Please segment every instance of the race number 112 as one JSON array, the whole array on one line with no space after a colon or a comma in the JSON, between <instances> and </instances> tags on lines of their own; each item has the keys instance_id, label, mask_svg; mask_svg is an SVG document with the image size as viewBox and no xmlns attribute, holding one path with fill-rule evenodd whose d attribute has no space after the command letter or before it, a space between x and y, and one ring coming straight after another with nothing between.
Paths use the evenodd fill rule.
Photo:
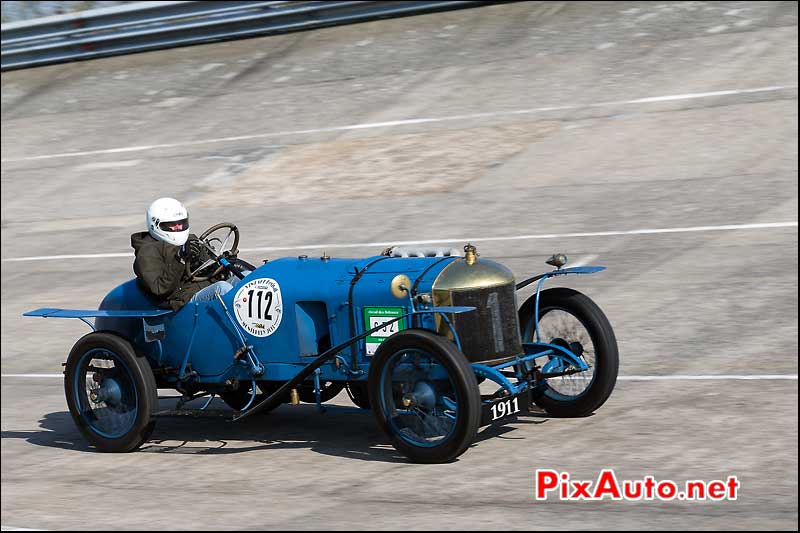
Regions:
<instances>
[{"instance_id":1,"label":"race number 112","mask_svg":"<svg viewBox=\"0 0 800 533\"><path fill-rule=\"evenodd\" d=\"M249 296L248 309L248 318L254 318L253 311L253 306L254 294L257 294L257 315L254 317L258 319L272 320L272 316L270 313L270 308L272 304L273 296L272 291L264 291L260 290L256 291L251 288L248 292ZM262 314L262 301L265 308L263 315Z\"/></svg>"}]
</instances>

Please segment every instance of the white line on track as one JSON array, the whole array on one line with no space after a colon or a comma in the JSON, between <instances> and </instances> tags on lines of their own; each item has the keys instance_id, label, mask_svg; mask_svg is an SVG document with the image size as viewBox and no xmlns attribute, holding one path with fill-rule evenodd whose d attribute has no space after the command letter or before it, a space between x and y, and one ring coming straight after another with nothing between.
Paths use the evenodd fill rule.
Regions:
<instances>
[{"instance_id":1,"label":"white line on track","mask_svg":"<svg viewBox=\"0 0 800 533\"><path fill-rule=\"evenodd\" d=\"M723 381L736 380L757 380L761 381L776 380L798 380L798 374L758 374L734 375L730 374L718 375L687 375L674 374L670 375L623 375L616 378L620 381L704 381L719 380ZM2 374L2 378L20 378L37 379L64 378L63 374Z\"/></svg>"},{"instance_id":2,"label":"white line on track","mask_svg":"<svg viewBox=\"0 0 800 533\"><path fill-rule=\"evenodd\" d=\"M48 378L62 378L65 376L62 374L2 374L1 377L4 378L27 378L31 379Z\"/></svg>"},{"instance_id":3,"label":"white line on track","mask_svg":"<svg viewBox=\"0 0 800 533\"><path fill-rule=\"evenodd\" d=\"M724 231L787 228L798 227L798 221L788 222L739 224L669 228L662 228L593 232L583 232L552 234L539 234L487 237L465 237L429 240L368 242L362 243L324 243L301 245L246 248L241 248L239 252L263 252L320 249L324 250L354 248L380 248L393 245L401 246L431 244L494 242L522 240L578 238L682 233ZM133 257L133 253L98 253L96 254L81 254L38 256L33 256L2 259L2 262L47 261L56 260Z\"/></svg>"},{"instance_id":4,"label":"white line on track","mask_svg":"<svg viewBox=\"0 0 800 533\"><path fill-rule=\"evenodd\" d=\"M755 374L753 375L622 375L617 378L621 381L700 381L719 380L723 381L732 380L756 380L760 381L777 380L798 380L798 374L773 374L759 375Z\"/></svg>"},{"instance_id":5,"label":"white line on track","mask_svg":"<svg viewBox=\"0 0 800 533\"><path fill-rule=\"evenodd\" d=\"M108 253L86 254L72 254L64 255L42 256L23 257L2 259L3 262L34 261L56 260L69 259L80 259L103 258L132 257L135 254L126 252L124 253Z\"/></svg>"},{"instance_id":6,"label":"white line on track","mask_svg":"<svg viewBox=\"0 0 800 533\"><path fill-rule=\"evenodd\" d=\"M647 97L628 100L610 101L592 103L559 105L515 110L464 114L440 117L431 117L358 124L311 129L277 132L273 132L236 136L185 141L173 143L122 147L94 150L70 152L3 159L0 162L4 163L43 160L94 155L125 153L217 143L231 142L281 136L339 132L430 123L436 123L474 119L533 114L551 111L559 111L592 108L680 101L735 95L775 92L785 90L797 89L797 85L779 85L746 89L726 90Z\"/></svg>"}]
</instances>

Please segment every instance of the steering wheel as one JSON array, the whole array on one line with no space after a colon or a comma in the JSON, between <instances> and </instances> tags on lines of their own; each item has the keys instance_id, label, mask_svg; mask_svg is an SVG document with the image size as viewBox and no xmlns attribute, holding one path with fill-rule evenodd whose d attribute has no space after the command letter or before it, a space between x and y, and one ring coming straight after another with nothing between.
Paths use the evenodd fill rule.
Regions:
<instances>
[{"instance_id":1,"label":"steering wheel","mask_svg":"<svg viewBox=\"0 0 800 533\"><path fill-rule=\"evenodd\" d=\"M193 258L186 263L185 277L192 282L207 281L217 276L230 266L232 261L238 254L239 234L238 228L233 223L220 223L210 227L201 234L196 241L197 245L193 247ZM231 237L234 238L231 244ZM227 229L227 234L223 233Z\"/></svg>"}]
</instances>

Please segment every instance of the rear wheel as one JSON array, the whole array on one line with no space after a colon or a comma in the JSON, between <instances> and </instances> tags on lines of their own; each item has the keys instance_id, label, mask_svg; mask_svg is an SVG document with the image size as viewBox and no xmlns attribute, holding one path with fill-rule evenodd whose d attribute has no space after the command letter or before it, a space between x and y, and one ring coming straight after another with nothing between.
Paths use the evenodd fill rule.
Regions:
<instances>
[{"instance_id":1,"label":"rear wheel","mask_svg":"<svg viewBox=\"0 0 800 533\"><path fill-rule=\"evenodd\" d=\"M368 387L366 382L347 382L346 389L349 397L354 404L360 408L365 409L371 409Z\"/></svg>"},{"instance_id":2,"label":"rear wheel","mask_svg":"<svg viewBox=\"0 0 800 533\"><path fill-rule=\"evenodd\" d=\"M237 411L241 411L250 402L252 391L252 381L240 382L238 389L221 392L219 396L228 406ZM248 410L262 401L278 390L283 384L283 382L269 382L266 381L257 383L257 388L256 397L248 408ZM257 414L266 414L282 404L278 403L269 409L263 410ZM288 392L281 403L289 403L289 397Z\"/></svg>"},{"instance_id":3,"label":"rear wheel","mask_svg":"<svg viewBox=\"0 0 800 533\"><path fill-rule=\"evenodd\" d=\"M252 381L243 381L245 382L240 382L237 388L220 392L219 396L228 406L237 411L244 409L250 403L252 396ZM255 391L257 395L252 404L253 405L257 403L259 399L258 395L258 391Z\"/></svg>"},{"instance_id":4,"label":"rear wheel","mask_svg":"<svg viewBox=\"0 0 800 533\"><path fill-rule=\"evenodd\" d=\"M447 339L427 330L408 329L397 333L383 342L378 349L371 365L368 386L373 412L380 428L393 442L396 449L413 461L423 463L441 463L453 460L465 451L473 442L480 423L480 394L474 373L463 354Z\"/></svg>"},{"instance_id":5,"label":"rear wheel","mask_svg":"<svg viewBox=\"0 0 800 533\"><path fill-rule=\"evenodd\" d=\"M151 368L145 358L137 357L129 342L113 334L93 332L79 339L70 352L65 369L65 392L68 406L73 419L84 437L101 452L129 452L141 446L151 434L155 424L151 414L158 408L157 388Z\"/></svg>"},{"instance_id":6,"label":"rear wheel","mask_svg":"<svg viewBox=\"0 0 800 533\"><path fill-rule=\"evenodd\" d=\"M534 403L552 415L566 417L579 417L588 415L597 409L607 400L614 388L618 372L619 358L617 344L613 330L608 320L600 309L590 298L575 290L560 287L546 290L540 293L538 331L534 323L535 305L535 294L520 307L519 316L523 342L544 342L564 348L581 357L590 368L585 371L547 379L543 385L531 391ZM546 361L538 360L543 374L551 373L570 372L569 362L564 357L552 356Z\"/></svg>"},{"instance_id":7,"label":"rear wheel","mask_svg":"<svg viewBox=\"0 0 800 533\"><path fill-rule=\"evenodd\" d=\"M345 388L345 382L340 382L320 380L320 400L322 404L333 399ZM316 403L316 394L314 390L313 382L304 382L299 388L299 399L305 403Z\"/></svg>"}]
</instances>

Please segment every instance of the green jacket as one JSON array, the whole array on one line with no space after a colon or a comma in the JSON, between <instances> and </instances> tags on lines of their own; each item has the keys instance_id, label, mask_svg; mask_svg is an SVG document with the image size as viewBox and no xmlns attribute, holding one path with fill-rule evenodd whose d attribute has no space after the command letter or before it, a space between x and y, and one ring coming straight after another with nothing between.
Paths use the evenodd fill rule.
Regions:
<instances>
[{"instance_id":1,"label":"green jacket","mask_svg":"<svg viewBox=\"0 0 800 533\"><path fill-rule=\"evenodd\" d=\"M155 299L160 307L178 310L189 301L194 294L203 288L210 285L212 281L190 282L185 279L185 264L178 256L179 247L153 238L148 232L142 232L131 235L131 244L135 251L135 259L133 267L139 285L144 291Z\"/></svg>"}]
</instances>

